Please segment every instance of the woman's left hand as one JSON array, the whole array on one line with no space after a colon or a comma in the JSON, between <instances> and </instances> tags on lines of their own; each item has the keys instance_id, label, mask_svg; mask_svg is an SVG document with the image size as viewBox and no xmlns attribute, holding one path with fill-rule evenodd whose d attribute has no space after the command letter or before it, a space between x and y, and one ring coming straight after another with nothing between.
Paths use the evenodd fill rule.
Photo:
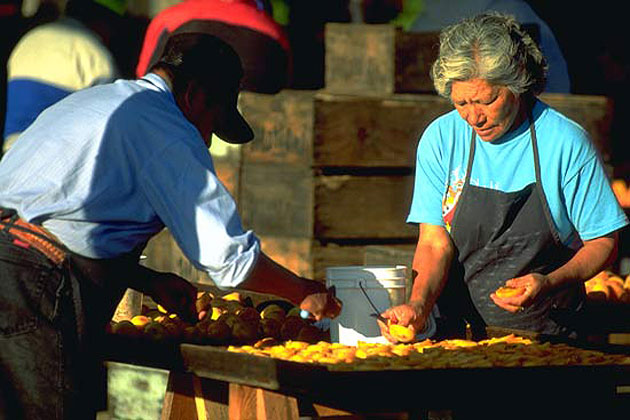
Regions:
<instances>
[{"instance_id":1,"label":"woman's left hand","mask_svg":"<svg viewBox=\"0 0 630 420\"><path fill-rule=\"evenodd\" d=\"M530 305L536 300L538 296L546 293L550 283L549 278L545 275L537 273L532 273L524 276L511 279L506 282L506 286L514 288L521 288L526 289L524 293L517 296L509 297L499 297L494 291L490 296L496 305L512 313L521 311Z\"/></svg>"}]
</instances>

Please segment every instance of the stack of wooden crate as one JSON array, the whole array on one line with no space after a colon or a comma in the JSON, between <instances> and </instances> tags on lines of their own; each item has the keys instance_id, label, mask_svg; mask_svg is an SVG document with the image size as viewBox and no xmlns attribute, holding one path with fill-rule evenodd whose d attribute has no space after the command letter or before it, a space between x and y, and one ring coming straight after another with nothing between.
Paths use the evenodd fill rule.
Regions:
<instances>
[{"instance_id":1,"label":"stack of wooden crate","mask_svg":"<svg viewBox=\"0 0 630 420\"><path fill-rule=\"evenodd\" d=\"M416 146L419 136L430 122L452 108L449 102L434 93L428 71L437 54L438 33L406 33L390 25L344 24L327 24L326 33L326 87L317 91L285 90L273 96L242 92L239 107L257 135L253 142L242 146L226 159L215 157L219 177L225 179L237 200L244 226L255 231L261 239L263 250L279 262L301 275L323 281L327 266L378 263L410 265L418 228L405 223L412 196ZM608 143L612 105L606 97L545 94L542 99L582 125L590 132L605 161L609 152ZM170 259L189 277L201 279L185 266L180 255Z\"/></svg>"}]
</instances>

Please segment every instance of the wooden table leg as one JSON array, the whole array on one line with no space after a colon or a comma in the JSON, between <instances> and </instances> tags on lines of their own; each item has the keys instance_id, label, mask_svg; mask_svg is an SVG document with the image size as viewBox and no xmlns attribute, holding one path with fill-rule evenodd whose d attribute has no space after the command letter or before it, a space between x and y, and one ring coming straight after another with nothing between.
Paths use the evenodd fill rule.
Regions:
<instances>
[{"instance_id":1,"label":"wooden table leg","mask_svg":"<svg viewBox=\"0 0 630 420\"><path fill-rule=\"evenodd\" d=\"M287 396L274 392L252 387L230 383L229 388L229 420L262 420L285 419L290 420L299 418L299 412L295 398Z\"/></svg>"},{"instance_id":2,"label":"wooden table leg","mask_svg":"<svg viewBox=\"0 0 630 420\"><path fill-rule=\"evenodd\" d=\"M228 386L226 382L207 379L202 380L195 375L191 374L170 372L162 412L162 420L228 420Z\"/></svg>"},{"instance_id":3,"label":"wooden table leg","mask_svg":"<svg viewBox=\"0 0 630 420\"><path fill-rule=\"evenodd\" d=\"M194 392L191 379L191 375L172 372L169 372L167 387L162 410L162 420L182 420L197 419L197 414L194 401Z\"/></svg>"}]
</instances>

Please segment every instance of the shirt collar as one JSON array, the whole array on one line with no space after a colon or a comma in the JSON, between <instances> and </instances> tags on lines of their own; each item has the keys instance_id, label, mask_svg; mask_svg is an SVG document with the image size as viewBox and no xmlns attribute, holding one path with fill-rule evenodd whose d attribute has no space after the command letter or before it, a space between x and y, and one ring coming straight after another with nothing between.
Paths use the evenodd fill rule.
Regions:
<instances>
[{"instance_id":1,"label":"shirt collar","mask_svg":"<svg viewBox=\"0 0 630 420\"><path fill-rule=\"evenodd\" d=\"M172 93L172 91L167 82L163 78L158 75L154 73L149 73L140 79L148 82L160 90L163 91L167 92Z\"/></svg>"}]
</instances>

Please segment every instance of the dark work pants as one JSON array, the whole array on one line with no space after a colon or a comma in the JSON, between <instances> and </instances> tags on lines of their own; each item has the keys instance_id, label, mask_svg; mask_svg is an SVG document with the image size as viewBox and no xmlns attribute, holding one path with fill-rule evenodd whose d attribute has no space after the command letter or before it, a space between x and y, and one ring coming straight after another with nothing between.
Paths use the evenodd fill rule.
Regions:
<instances>
[{"instance_id":1,"label":"dark work pants","mask_svg":"<svg viewBox=\"0 0 630 420\"><path fill-rule=\"evenodd\" d=\"M91 351L86 345L88 340L79 327L85 323L82 306L77 306L76 291L78 283L74 281L67 260L62 267L56 266L43 255L34 249L14 245L10 236L4 231L0 231L0 420L17 420L92 419L103 401L97 402L96 397L102 397L103 388L102 383L104 370L100 372L100 380L93 381L99 374L99 369Z\"/></svg>"}]
</instances>

